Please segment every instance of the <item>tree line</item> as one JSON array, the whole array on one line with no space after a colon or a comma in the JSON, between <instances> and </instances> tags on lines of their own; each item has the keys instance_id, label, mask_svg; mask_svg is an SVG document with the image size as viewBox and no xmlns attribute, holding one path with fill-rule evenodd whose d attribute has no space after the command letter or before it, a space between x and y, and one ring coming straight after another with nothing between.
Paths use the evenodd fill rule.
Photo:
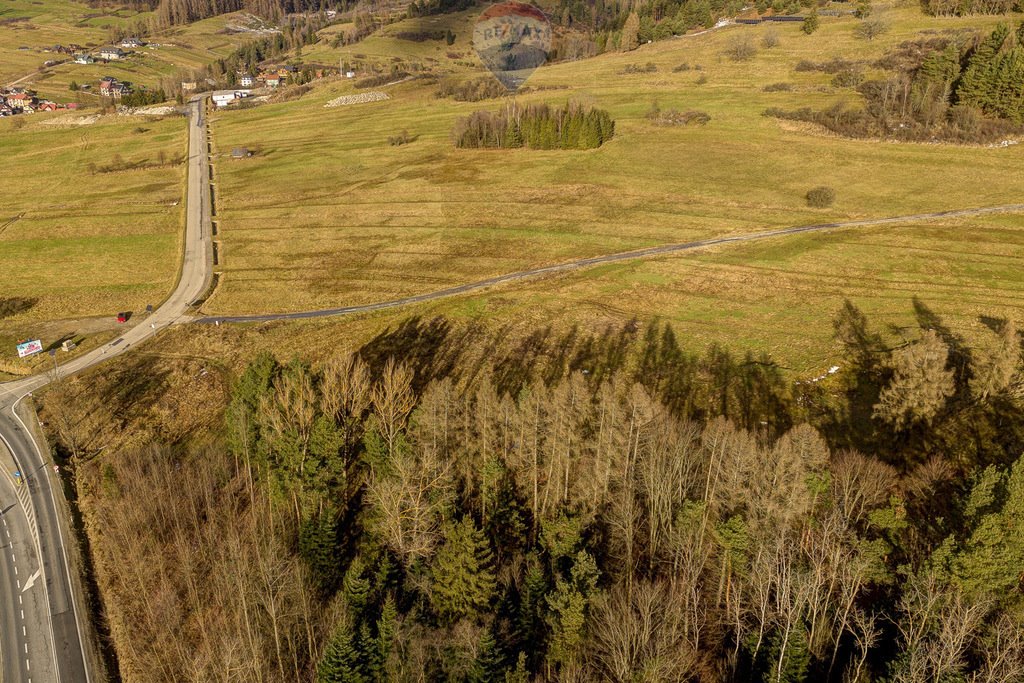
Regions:
<instances>
[{"instance_id":1,"label":"tree line","mask_svg":"<svg viewBox=\"0 0 1024 683\"><path fill-rule=\"evenodd\" d=\"M857 308L847 303L834 319L844 362L828 390L819 382L789 383L766 356L736 358L714 347L698 356L683 352L670 326L651 325L626 346L583 341L571 355L522 375L520 356L494 356L472 369L444 344L429 353L394 339L316 364L258 356L234 382L222 439L186 451L159 448L93 458L80 474L93 503L86 517L106 573L100 582L124 622L113 624L124 680L404 681L412 680L497 681L856 681L1017 680L1024 675L1021 569L1024 564L1024 378L1020 336L1011 321L989 320L993 332L982 348L969 348L919 301L920 334L905 343L889 345ZM391 358L392 341L406 354Z\"/></svg>"},{"instance_id":2,"label":"tree line","mask_svg":"<svg viewBox=\"0 0 1024 683\"><path fill-rule=\"evenodd\" d=\"M607 111L570 102L563 107L552 107L546 104L521 106L514 102L510 102L498 112L478 111L467 117L457 120L452 131L452 139L457 148L475 148L588 149L597 148L614 136L614 123Z\"/></svg>"}]
</instances>

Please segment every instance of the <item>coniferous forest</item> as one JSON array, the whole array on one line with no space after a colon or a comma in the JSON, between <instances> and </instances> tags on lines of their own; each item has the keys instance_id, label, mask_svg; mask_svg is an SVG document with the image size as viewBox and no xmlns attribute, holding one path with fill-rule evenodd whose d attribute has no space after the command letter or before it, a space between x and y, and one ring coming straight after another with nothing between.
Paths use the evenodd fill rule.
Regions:
<instances>
[{"instance_id":1,"label":"coniferous forest","mask_svg":"<svg viewBox=\"0 0 1024 683\"><path fill-rule=\"evenodd\" d=\"M532 335L510 352L465 356L458 336L421 332L448 323L412 324L314 365L262 354L234 381L220 434L205 442L89 457L89 439L62 432L79 457L78 495L94 542L95 566L124 681L894 681L1015 681L1024 676L1024 428L1021 338L1012 322L992 319L987 343L971 349L919 302L920 332L889 345L859 310L848 303L834 318L842 359L834 376L792 383L767 356L735 357L716 346L697 356L683 350L671 326L630 326L604 337ZM59 394L48 396L47 419L61 425Z\"/></svg>"}]
</instances>

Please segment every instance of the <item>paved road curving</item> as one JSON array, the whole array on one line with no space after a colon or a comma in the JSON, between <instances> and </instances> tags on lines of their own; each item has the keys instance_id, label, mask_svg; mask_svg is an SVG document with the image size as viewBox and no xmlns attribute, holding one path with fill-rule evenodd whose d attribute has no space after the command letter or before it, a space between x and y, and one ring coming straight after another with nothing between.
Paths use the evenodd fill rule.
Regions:
<instances>
[{"instance_id":1,"label":"paved road curving","mask_svg":"<svg viewBox=\"0 0 1024 683\"><path fill-rule=\"evenodd\" d=\"M0 663L3 683L90 683L90 658L85 651L83 625L88 616L78 614L74 593L76 584L69 563L57 500L60 488L47 453L42 452L25 422L29 417L16 412L23 397L60 377L65 377L113 358L140 344L160 330L181 320L193 303L205 292L211 278L211 237L207 149L202 100L190 104L188 195L185 242L179 281L171 296L154 312L112 342L65 363L56 373L52 371L0 385L0 469L21 471L24 483L17 487L11 477L12 471L0 472ZM29 579L38 571L38 577L30 586Z\"/></svg>"},{"instance_id":2,"label":"paved road curving","mask_svg":"<svg viewBox=\"0 0 1024 683\"><path fill-rule=\"evenodd\" d=\"M798 226L746 234L652 247L583 259L510 273L479 281L418 295L382 302L344 307L275 314L227 316L214 316L199 318L195 322L207 324L258 322L317 318L362 313L432 301L488 288L498 285L556 273L571 271L599 265L674 254L725 244L754 241L790 235L878 225L919 222L997 213L1013 213L1024 212L1024 203L900 216Z\"/></svg>"}]
</instances>

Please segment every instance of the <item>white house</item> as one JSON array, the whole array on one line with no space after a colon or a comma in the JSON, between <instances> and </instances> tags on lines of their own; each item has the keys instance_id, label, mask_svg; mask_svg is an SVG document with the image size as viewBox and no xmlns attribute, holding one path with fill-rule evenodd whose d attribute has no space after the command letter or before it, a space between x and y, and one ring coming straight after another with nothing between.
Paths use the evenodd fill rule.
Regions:
<instances>
[{"instance_id":1,"label":"white house","mask_svg":"<svg viewBox=\"0 0 1024 683\"><path fill-rule=\"evenodd\" d=\"M242 74L239 78L239 84L244 88L252 88L255 84L255 78L250 74Z\"/></svg>"},{"instance_id":2,"label":"white house","mask_svg":"<svg viewBox=\"0 0 1024 683\"><path fill-rule=\"evenodd\" d=\"M212 92L212 97L214 104L218 107L224 107L229 105L236 101L249 96L249 90L220 90Z\"/></svg>"},{"instance_id":3,"label":"white house","mask_svg":"<svg viewBox=\"0 0 1024 683\"><path fill-rule=\"evenodd\" d=\"M91 64L95 61L91 55L87 54L77 54L74 59L75 63L80 64Z\"/></svg>"},{"instance_id":4,"label":"white house","mask_svg":"<svg viewBox=\"0 0 1024 683\"><path fill-rule=\"evenodd\" d=\"M99 50L99 58L107 60L119 60L124 58L128 55L124 51L117 47L104 47Z\"/></svg>"}]
</instances>

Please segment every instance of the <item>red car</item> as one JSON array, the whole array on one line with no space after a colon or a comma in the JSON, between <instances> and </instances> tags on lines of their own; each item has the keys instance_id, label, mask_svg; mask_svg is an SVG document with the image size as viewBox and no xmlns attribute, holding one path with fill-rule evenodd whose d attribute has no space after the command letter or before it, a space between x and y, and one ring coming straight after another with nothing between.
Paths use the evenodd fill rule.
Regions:
<instances>
[{"instance_id":1,"label":"red car","mask_svg":"<svg viewBox=\"0 0 1024 683\"><path fill-rule=\"evenodd\" d=\"M131 313L125 312L119 312L117 315L117 323L126 323Z\"/></svg>"}]
</instances>

